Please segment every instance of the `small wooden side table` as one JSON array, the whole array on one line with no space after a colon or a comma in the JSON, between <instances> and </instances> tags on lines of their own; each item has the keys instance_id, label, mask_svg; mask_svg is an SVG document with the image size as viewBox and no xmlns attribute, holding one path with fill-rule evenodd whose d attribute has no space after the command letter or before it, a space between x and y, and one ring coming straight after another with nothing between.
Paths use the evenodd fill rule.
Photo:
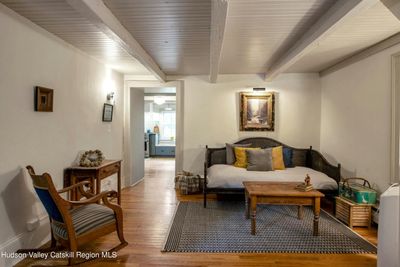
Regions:
<instances>
[{"instance_id":1,"label":"small wooden side table","mask_svg":"<svg viewBox=\"0 0 400 267\"><path fill-rule=\"evenodd\" d=\"M96 167L90 167L72 166L65 169L64 176L64 187L72 185L85 180L90 181L92 185L91 189L92 193L97 194L101 192L101 180L110 176L117 173L117 189L118 195L117 197L119 206L121 203L121 160L104 160L100 166ZM75 200L75 201L79 199L79 194L77 190L73 190L69 196L70 200Z\"/></svg>"}]
</instances>

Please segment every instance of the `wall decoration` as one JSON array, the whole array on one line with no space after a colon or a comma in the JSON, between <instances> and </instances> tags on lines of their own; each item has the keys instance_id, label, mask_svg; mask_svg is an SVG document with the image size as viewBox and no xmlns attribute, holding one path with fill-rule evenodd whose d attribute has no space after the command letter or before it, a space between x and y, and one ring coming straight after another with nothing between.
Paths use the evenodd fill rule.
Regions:
<instances>
[{"instance_id":1,"label":"wall decoration","mask_svg":"<svg viewBox=\"0 0 400 267\"><path fill-rule=\"evenodd\" d=\"M103 111L103 115L102 120L105 122L110 122L112 121L113 113L113 105L105 103L104 104Z\"/></svg>"},{"instance_id":2,"label":"wall decoration","mask_svg":"<svg viewBox=\"0 0 400 267\"><path fill-rule=\"evenodd\" d=\"M52 89L36 86L35 89L35 111L44 112L53 112L53 98L54 90Z\"/></svg>"},{"instance_id":3,"label":"wall decoration","mask_svg":"<svg viewBox=\"0 0 400 267\"><path fill-rule=\"evenodd\" d=\"M92 150L86 151L81 155L80 159L79 166L86 167L95 167L100 166L104 159L105 159L102 152L100 150L96 149L97 150Z\"/></svg>"},{"instance_id":4,"label":"wall decoration","mask_svg":"<svg viewBox=\"0 0 400 267\"><path fill-rule=\"evenodd\" d=\"M251 92L240 92L240 131L274 131L274 93L270 92L269 93Z\"/></svg>"}]
</instances>

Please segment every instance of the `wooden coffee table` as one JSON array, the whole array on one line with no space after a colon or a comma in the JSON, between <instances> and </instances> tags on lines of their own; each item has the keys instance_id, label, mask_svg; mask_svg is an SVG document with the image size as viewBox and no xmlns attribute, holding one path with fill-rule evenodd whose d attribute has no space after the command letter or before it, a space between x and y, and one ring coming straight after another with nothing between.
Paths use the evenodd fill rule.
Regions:
<instances>
[{"instance_id":1,"label":"wooden coffee table","mask_svg":"<svg viewBox=\"0 0 400 267\"><path fill-rule=\"evenodd\" d=\"M255 236L256 230L256 210L257 204L291 205L298 205L298 218L303 219L303 206L313 206L314 215L313 232L313 236L318 236L319 232L318 228L320 211L320 198L325 196L321 192L314 190L306 192L302 192L294 188L300 183L296 182L243 182L245 188L246 210L246 218L249 219L251 213L251 234Z\"/></svg>"}]
</instances>

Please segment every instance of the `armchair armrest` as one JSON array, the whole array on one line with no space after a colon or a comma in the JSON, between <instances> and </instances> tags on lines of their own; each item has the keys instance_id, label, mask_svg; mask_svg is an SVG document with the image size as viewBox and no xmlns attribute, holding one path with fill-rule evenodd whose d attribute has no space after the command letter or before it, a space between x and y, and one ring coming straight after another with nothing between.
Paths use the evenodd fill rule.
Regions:
<instances>
[{"instance_id":1,"label":"armchair armrest","mask_svg":"<svg viewBox=\"0 0 400 267\"><path fill-rule=\"evenodd\" d=\"M83 187L84 185L88 185L91 183L88 181L84 181L77 183L73 185L63 188L57 191L59 193L63 193L73 190L71 189L75 189L77 187Z\"/></svg>"},{"instance_id":2,"label":"armchair armrest","mask_svg":"<svg viewBox=\"0 0 400 267\"><path fill-rule=\"evenodd\" d=\"M83 181L78 183L77 183L73 185L69 186L57 191L59 194L68 192L75 189L76 188L78 188L80 194L87 198L93 197L95 195L88 191L85 191L84 186L85 185L90 185L92 184L88 181Z\"/></svg>"},{"instance_id":3,"label":"armchair armrest","mask_svg":"<svg viewBox=\"0 0 400 267\"><path fill-rule=\"evenodd\" d=\"M86 205L89 204L96 203L100 200L103 200L104 204L109 203L108 198L108 197L112 197L118 194L117 193L116 191L105 191L86 199L81 200L77 201L65 201L72 206Z\"/></svg>"}]
</instances>

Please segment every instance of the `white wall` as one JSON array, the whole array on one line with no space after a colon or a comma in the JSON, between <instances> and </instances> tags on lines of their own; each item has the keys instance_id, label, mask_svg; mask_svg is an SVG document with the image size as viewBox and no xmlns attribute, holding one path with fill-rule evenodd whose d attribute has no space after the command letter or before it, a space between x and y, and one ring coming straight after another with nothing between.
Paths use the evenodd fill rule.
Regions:
<instances>
[{"instance_id":1,"label":"white wall","mask_svg":"<svg viewBox=\"0 0 400 267\"><path fill-rule=\"evenodd\" d=\"M97 148L102 150L107 158L122 159L123 115L123 77L118 73L110 71L104 65L22 18L0 4L0 126L0 251L10 249L14 251L21 247L34 247L47 239L49 231L46 219L42 219L43 227L30 233L26 232L26 221L33 218L43 217L45 213L32 190L30 179L23 172L23 168L29 164L33 165L38 173L49 172L58 188L62 187L63 169L70 165L76 158L78 151ZM34 88L37 84L54 89L54 113L34 112L33 100ZM113 80L116 99L113 123L102 123L102 109L110 86L103 86L108 79ZM0 266L9 265L4 262L3 257L0 261Z\"/></svg>"},{"instance_id":2,"label":"white wall","mask_svg":"<svg viewBox=\"0 0 400 267\"><path fill-rule=\"evenodd\" d=\"M184 151L184 160L183 169L197 173L203 173L205 145L212 147L222 147L227 142L234 142L245 137L262 136L270 137L295 147L307 147L311 145L317 149L319 148L320 128L320 82L318 74L283 74L272 82L264 82L262 77L255 75L218 75L218 83L210 84L207 76L172 77L184 80ZM253 87L266 87L268 91L276 92L275 111L275 132L239 132L239 92L252 90Z\"/></svg>"},{"instance_id":3,"label":"white wall","mask_svg":"<svg viewBox=\"0 0 400 267\"><path fill-rule=\"evenodd\" d=\"M382 192L387 188L390 180L390 142L391 120L391 55L400 51L400 45L393 47L353 64L322 78L321 127L321 150L328 158L341 163L343 168L342 173L343 177L364 177L373 183L375 188Z\"/></svg>"}]
</instances>

